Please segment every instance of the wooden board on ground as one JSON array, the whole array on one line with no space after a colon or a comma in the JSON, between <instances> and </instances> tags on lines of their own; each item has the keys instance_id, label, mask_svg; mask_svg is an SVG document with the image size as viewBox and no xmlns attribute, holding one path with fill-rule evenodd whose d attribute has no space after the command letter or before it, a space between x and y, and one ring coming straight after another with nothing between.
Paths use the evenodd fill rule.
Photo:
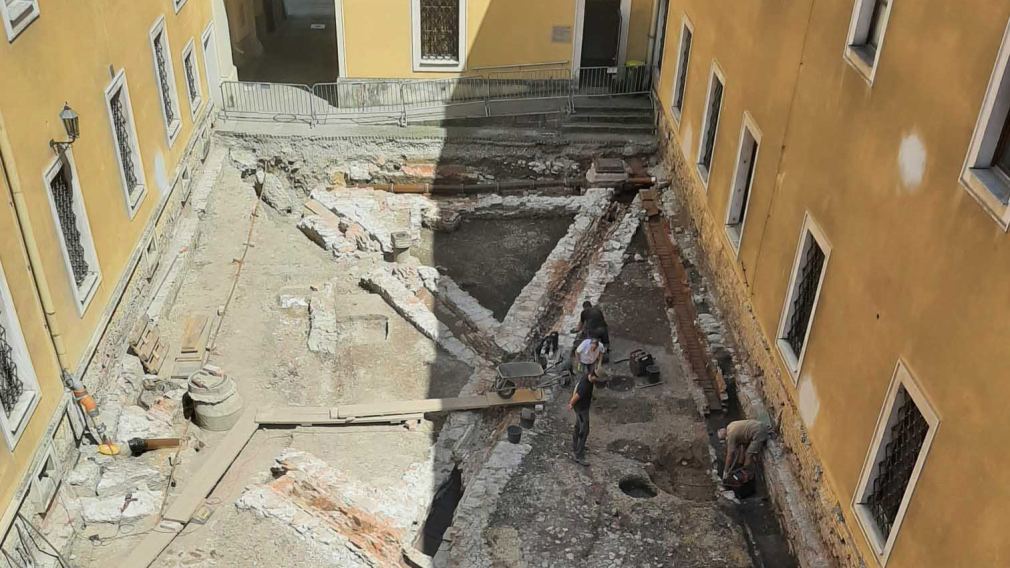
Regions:
<instances>
[{"instance_id":1,"label":"wooden board on ground","mask_svg":"<svg viewBox=\"0 0 1010 568\"><path fill-rule=\"evenodd\" d=\"M360 418L372 416L418 414L434 412L472 410L491 407L511 406L535 404L544 401L543 390L519 388L511 398L505 399L494 393L477 396L406 401L398 401L337 406L331 412L331 417L339 419Z\"/></svg>"},{"instance_id":2,"label":"wooden board on ground","mask_svg":"<svg viewBox=\"0 0 1010 568\"><path fill-rule=\"evenodd\" d=\"M209 334L209 320L206 315L199 314L188 316L184 325L184 329L180 345L180 353L198 353L206 343L205 340L201 342L201 338L205 333L205 329Z\"/></svg>"},{"instance_id":3,"label":"wooden board on ground","mask_svg":"<svg viewBox=\"0 0 1010 568\"><path fill-rule=\"evenodd\" d=\"M171 502L161 519L184 523L188 523L193 514L216 485L259 427L254 418L255 410L246 410L238 421L213 450L208 459L186 483L184 490Z\"/></svg>"},{"instance_id":4,"label":"wooden board on ground","mask_svg":"<svg viewBox=\"0 0 1010 568\"><path fill-rule=\"evenodd\" d=\"M336 426L373 424L377 425L388 424L399 424L410 421L423 419L423 413L398 414L344 418L339 418L332 415L333 409L326 407L281 407L277 408L264 408L259 410L256 415L256 422L262 426L300 426L323 425Z\"/></svg>"},{"instance_id":5,"label":"wooden board on ground","mask_svg":"<svg viewBox=\"0 0 1010 568\"><path fill-rule=\"evenodd\" d=\"M143 567L149 567L171 543L181 531L183 527L164 527L159 525L151 531L138 543L131 548L124 559L114 565L120 566Z\"/></svg>"}]
</instances>

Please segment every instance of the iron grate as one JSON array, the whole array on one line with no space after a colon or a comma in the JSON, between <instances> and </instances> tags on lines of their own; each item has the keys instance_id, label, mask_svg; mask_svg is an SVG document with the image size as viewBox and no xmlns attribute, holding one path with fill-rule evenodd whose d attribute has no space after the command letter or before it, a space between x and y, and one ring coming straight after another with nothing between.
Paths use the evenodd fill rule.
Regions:
<instances>
[{"instance_id":1,"label":"iron grate","mask_svg":"<svg viewBox=\"0 0 1010 568\"><path fill-rule=\"evenodd\" d=\"M136 167L134 162L132 132L129 126L126 106L124 101L125 93L121 87L113 96L110 101L110 106L116 134L116 140L128 193L132 199L139 186Z\"/></svg>"},{"instance_id":2,"label":"iron grate","mask_svg":"<svg viewBox=\"0 0 1010 568\"><path fill-rule=\"evenodd\" d=\"M825 257L823 252L813 236L808 234L809 244L805 252L801 265L798 287L791 309L791 313L786 331L785 339L792 349L794 354L798 358L802 350L815 301L817 289L824 263Z\"/></svg>"},{"instance_id":3,"label":"iron grate","mask_svg":"<svg viewBox=\"0 0 1010 568\"><path fill-rule=\"evenodd\" d=\"M458 61L459 55L459 0L420 0L420 32L421 56L422 60L445 61Z\"/></svg>"},{"instance_id":4,"label":"iron grate","mask_svg":"<svg viewBox=\"0 0 1010 568\"><path fill-rule=\"evenodd\" d=\"M885 540L889 536L929 428L928 424L905 389L900 387L894 404L900 405L896 412L896 419L889 432L889 440L886 444L883 457L876 467L877 474L865 503Z\"/></svg>"},{"instance_id":5,"label":"iron grate","mask_svg":"<svg viewBox=\"0 0 1010 568\"><path fill-rule=\"evenodd\" d=\"M195 105L200 98L200 93L198 89L198 85L195 74L193 56L191 52L184 60L184 67L190 98L190 102Z\"/></svg>"},{"instance_id":6,"label":"iron grate","mask_svg":"<svg viewBox=\"0 0 1010 568\"><path fill-rule=\"evenodd\" d=\"M170 88L170 82L164 46L165 39L164 30L156 36L153 46L156 61L157 73L161 91L166 122L170 125L176 121L175 110L172 98L172 92Z\"/></svg>"},{"instance_id":7,"label":"iron grate","mask_svg":"<svg viewBox=\"0 0 1010 568\"><path fill-rule=\"evenodd\" d=\"M6 329L0 323L0 404L7 415L10 415L24 392L24 385L19 377L17 365L14 359L12 348L8 342Z\"/></svg>"},{"instance_id":8,"label":"iron grate","mask_svg":"<svg viewBox=\"0 0 1010 568\"><path fill-rule=\"evenodd\" d=\"M90 271L78 226L77 214L74 209L74 198L72 186L65 164L51 180L50 186L71 266L75 282L79 288L82 285Z\"/></svg>"},{"instance_id":9,"label":"iron grate","mask_svg":"<svg viewBox=\"0 0 1010 568\"><path fill-rule=\"evenodd\" d=\"M710 103L708 111L708 121L705 132L702 155L699 163L707 169L711 168L712 159L720 115L723 92L723 87L722 82L716 79L713 83Z\"/></svg>"}]
</instances>

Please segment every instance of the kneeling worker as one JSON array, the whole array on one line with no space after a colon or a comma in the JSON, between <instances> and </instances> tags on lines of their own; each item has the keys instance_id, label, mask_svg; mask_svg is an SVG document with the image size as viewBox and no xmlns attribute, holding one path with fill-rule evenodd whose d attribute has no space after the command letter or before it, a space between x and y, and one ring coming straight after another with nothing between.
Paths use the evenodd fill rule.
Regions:
<instances>
[{"instance_id":1,"label":"kneeling worker","mask_svg":"<svg viewBox=\"0 0 1010 568\"><path fill-rule=\"evenodd\" d=\"M727 446L723 475L724 480L729 479L733 472L740 468L749 469L753 463L759 456L770 433L769 425L756 420L739 420L731 422L726 428L719 429L718 434L719 439L725 441Z\"/></svg>"}]
</instances>

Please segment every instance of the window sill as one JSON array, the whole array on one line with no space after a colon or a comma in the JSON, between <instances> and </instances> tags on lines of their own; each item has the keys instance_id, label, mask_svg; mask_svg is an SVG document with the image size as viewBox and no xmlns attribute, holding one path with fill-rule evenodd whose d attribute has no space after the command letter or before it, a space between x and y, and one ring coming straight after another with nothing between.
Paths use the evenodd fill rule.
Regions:
<instances>
[{"instance_id":1,"label":"window sill","mask_svg":"<svg viewBox=\"0 0 1010 568\"><path fill-rule=\"evenodd\" d=\"M463 63L459 61L441 60L422 60L414 62L413 69L414 72L462 72L464 67Z\"/></svg>"},{"instance_id":2,"label":"window sill","mask_svg":"<svg viewBox=\"0 0 1010 568\"><path fill-rule=\"evenodd\" d=\"M7 32L8 42L11 43L33 22L38 19L40 11L35 3L30 0L20 0L5 9L0 9L1 14L4 20L4 26Z\"/></svg>"},{"instance_id":3,"label":"window sill","mask_svg":"<svg viewBox=\"0 0 1010 568\"><path fill-rule=\"evenodd\" d=\"M83 317L95 296L101 280L100 274L96 272L90 272L81 285L75 289L78 302L78 315L83 318Z\"/></svg>"},{"instance_id":4,"label":"window sill","mask_svg":"<svg viewBox=\"0 0 1010 568\"><path fill-rule=\"evenodd\" d=\"M990 168L966 168L961 177L961 184L997 223L1006 232L1010 224L1010 184Z\"/></svg>"},{"instance_id":5,"label":"window sill","mask_svg":"<svg viewBox=\"0 0 1010 568\"><path fill-rule=\"evenodd\" d=\"M696 168L701 181L707 191L710 175L710 171L708 167L701 163L697 163Z\"/></svg>"},{"instance_id":6,"label":"window sill","mask_svg":"<svg viewBox=\"0 0 1010 568\"><path fill-rule=\"evenodd\" d=\"M147 190L146 185L139 185L135 191L132 199L127 195L127 199L128 214L131 221L134 219L138 211L146 196Z\"/></svg>"},{"instance_id":7,"label":"window sill","mask_svg":"<svg viewBox=\"0 0 1010 568\"><path fill-rule=\"evenodd\" d=\"M188 0L174 0L173 2L174 6L174 10L177 15L181 10Z\"/></svg>"},{"instance_id":8,"label":"window sill","mask_svg":"<svg viewBox=\"0 0 1010 568\"><path fill-rule=\"evenodd\" d=\"M37 391L26 391L16 405L9 416L5 418L5 429L4 433L8 444L9 449L13 452L17 445L39 401L39 397Z\"/></svg>"},{"instance_id":9,"label":"window sill","mask_svg":"<svg viewBox=\"0 0 1010 568\"><path fill-rule=\"evenodd\" d=\"M742 224L736 224L734 225L726 225L724 229L732 249L739 255L740 244L742 236Z\"/></svg>"},{"instance_id":10,"label":"window sill","mask_svg":"<svg viewBox=\"0 0 1010 568\"><path fill-rule=\"evenodd\" d=\"M865 45L850 45L846 47L844 57L847 62L860 73L867 82L872 85L875 72L876 52L871 52Z\"/></svg>"},{"instance_id":11,"label":"window sill","mask_svg":"<svg viewBox=\"0 0 1010 568\"><path fill-rule=\"evenodd\" d=\"M198 116L203 105L203 98L198 98L190 101L191 111L191 116L195 123L197 116Z\"/></svg>"},{"instance_id":12,"label":"window sill","mask_svg":"<svg viewBox=\"0 0 1010 568\"><path fill-rule=\"evenodd\" d=\"M786 340L781 338L776 341L779 352L787 369L795 381L798 378L801 362L802 352L799 358L794 352L792 348Z\"/></svg>"},{"instance_id":13,"label":"window sill","mask_svg":"<svg viewBox=\"0 0 1010 568\"><path fill-rule=\"evenodd\" d=\"M168 147L171 149L181 130L181 120L177 118L171 124L167 125L167 133Z\"/></svg>"}]
</instances>

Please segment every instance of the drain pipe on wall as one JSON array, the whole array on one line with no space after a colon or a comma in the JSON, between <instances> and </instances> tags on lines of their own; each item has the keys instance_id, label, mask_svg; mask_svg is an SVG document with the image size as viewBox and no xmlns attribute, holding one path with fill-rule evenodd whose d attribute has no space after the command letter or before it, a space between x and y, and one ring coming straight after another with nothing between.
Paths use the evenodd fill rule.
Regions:
<instances>
[{"instance_id":1,"label":"drain pipe on wall","mask_svg":"<svg viewBox=\"0 0 1010 568\"><path fill-rule=\"evenodd\" d=\"M71 374L67 362L68 355L56 317L56 313L39 252L39 248L31 222L26 201L18 180L11 176L6 156L13 156L13 152L6 134L5 125L0 115L0 165L5 183L9 189L17 223L28 258L28 267L33 279L35 291L42 307L47 330L60 368L62 382L73 393L75 401L79 404L86 419L85 422L94 437L101 442L98 452L108 455L119 454L119 447L108 438L103 422L101 422L97 405L80 380Z\"/></svg>"},{"instance_id":2,"label":"drain pipe on wall","mask_svg":"<svg viewBox=\"0 0 1010 568\"><path fill-rule=\"evenodd\" d=\"M650 32L648 38L648 45L646 57L647 69L652 69L655 57L655 46L658 35L657 25L658 27L659 8L661 0L654 0L652 6L651 20L650 27Z\"/></svg>"}]
</instances>

